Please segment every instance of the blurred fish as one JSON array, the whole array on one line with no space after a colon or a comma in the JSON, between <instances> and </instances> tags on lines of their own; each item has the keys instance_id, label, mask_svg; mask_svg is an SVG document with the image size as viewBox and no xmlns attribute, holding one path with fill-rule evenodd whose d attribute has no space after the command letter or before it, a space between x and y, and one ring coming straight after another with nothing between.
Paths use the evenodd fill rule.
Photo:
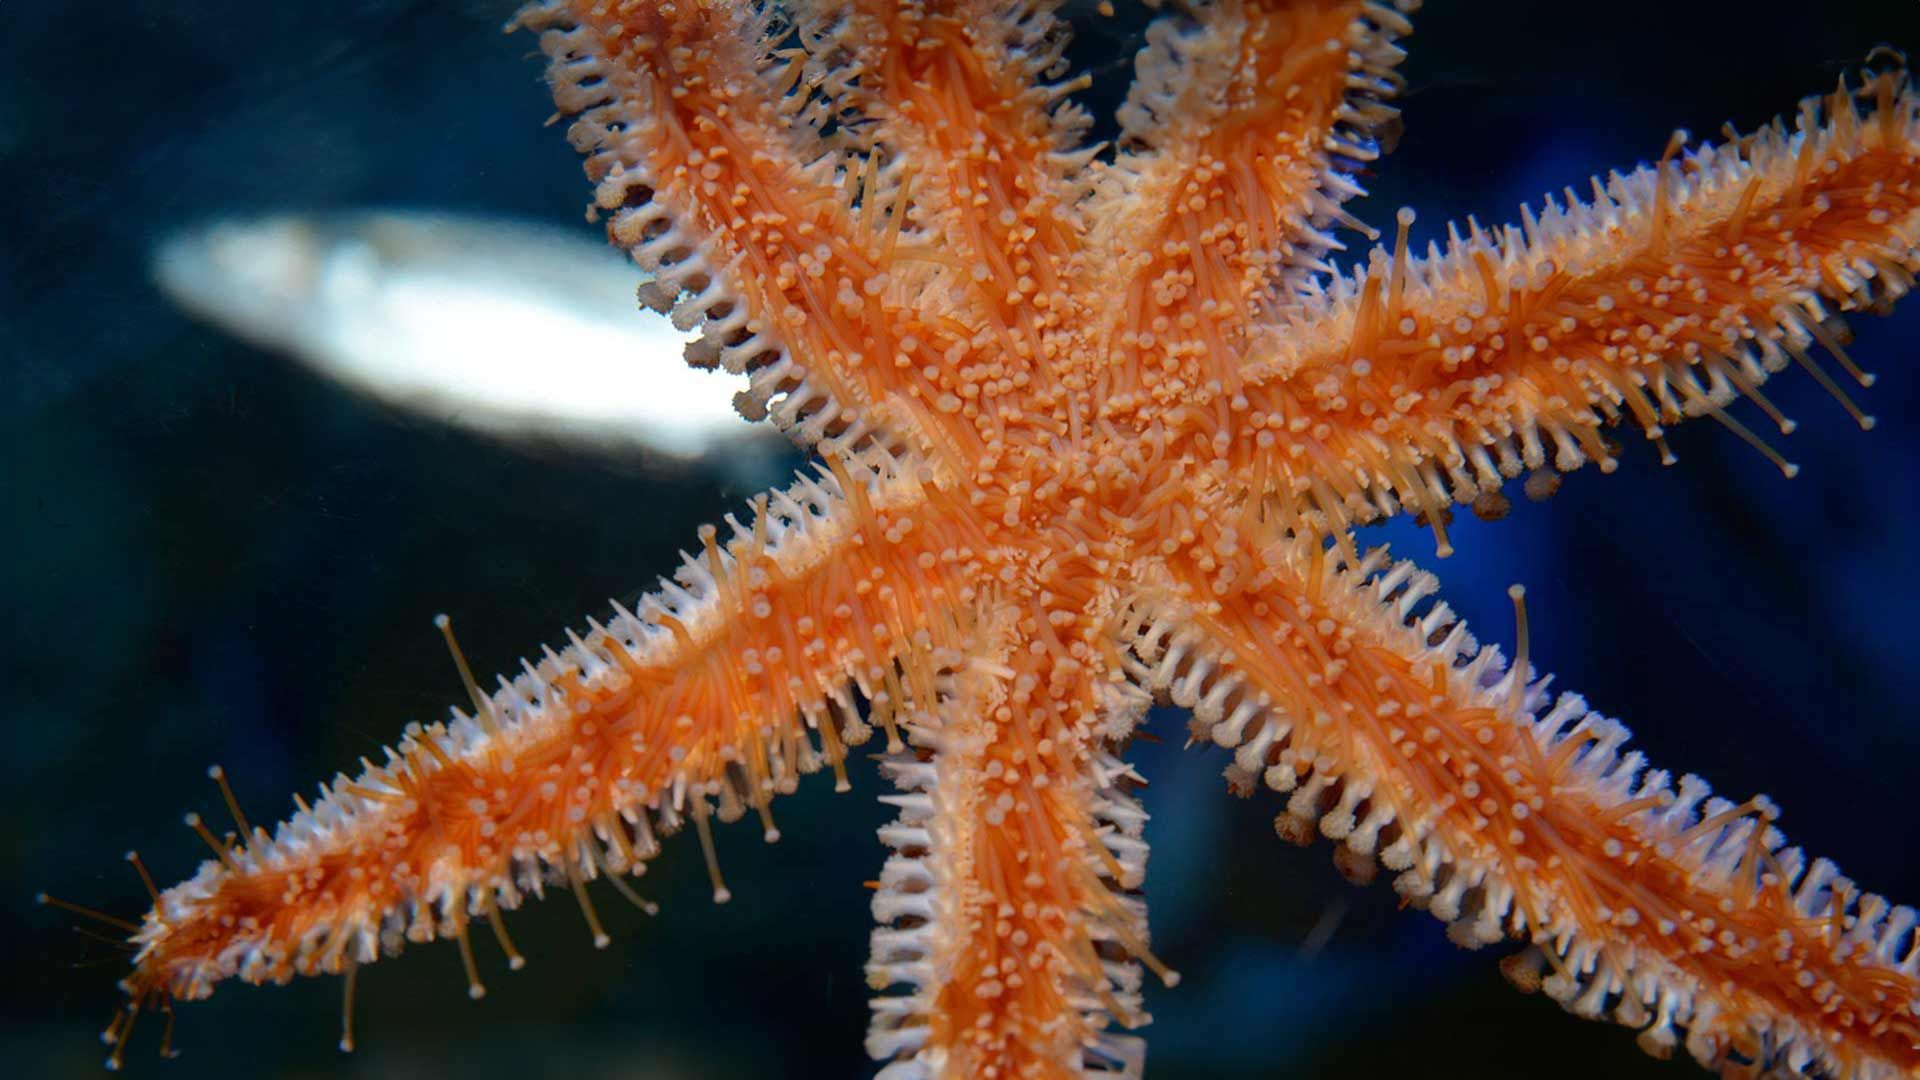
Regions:
<instances>
[{"instance_id":1,"label":"blurred fish","mask_svg":"<svg viewBox=\"0 0 1920 1080\"><path fill-rule=\"evenodd\" d=\"M686 459L730 443L752 443L764 451L772 438L737 415L731 398L746 387L745 377L687 367L680 357L689 336L635 301L645 273L609 248L560 230L506 220L409 211L364 211L312 216L291 214L220 221L178 233L156 249L151 270L162 291L184 309L256 345L288 353L329 378L395 406L494 435L562 440L615 452L649 451Z\"/></svg>"}]
</instances>

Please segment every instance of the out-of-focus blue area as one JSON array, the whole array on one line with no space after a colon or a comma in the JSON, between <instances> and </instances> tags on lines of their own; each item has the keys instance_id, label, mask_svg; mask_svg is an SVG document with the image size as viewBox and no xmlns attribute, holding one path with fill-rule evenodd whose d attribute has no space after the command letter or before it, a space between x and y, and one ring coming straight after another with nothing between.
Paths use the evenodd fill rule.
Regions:
<instances>
[{"instance_id":1,"label":"out-of-focus blue area","mask_svg":"<svg viewBox=\"0 0 1920 1080\"><path fill-rule=\"evenodd\" d=\"M576 222L588 192L540 87L531 38L498 36L510 4L374 2L282 5L135 0L112 12L33 0L0 5L0 655L7 695L0 772L0 895L9 929L0 1050L15 1076L95 1075L122 956L29 902L37 888L127 913L143 896L120 852L138 846L163 879L187 874L204 853L178 816L219 806L203 768L222 761L256 819L461 696L429 618L450 610L477 668L496 670L670 567L696 526L743 502L714 469L672 472L509 449L374 407L183 320L144 281L147 246L170 228L225 211L408 204ZM1882 424L1862 434L1802 375L1768 388L1802 427L1777 443L1805 468L1792 482L1711 423L1677 430L1671 470L1634 438L1620 474L1575 473L1556 498L1495 524L1455 519L1456 557L1436 563L1428 534L1403 522L1373 534L1442 574L1448 598L1487 639L1512 640L1506 585L1527 584L1537 663L1633 727L1652 760L1737 796L1765 790L1786 808L1783 829L1872 889L1920 901L1913 787L1920 774L1916 464L1920 466L1920 300L1890 319L1858 318L1855 356L1883 377L1864 398ZM617 944L596 953L564 898L513 920L530 967L514 977L481 945L491 995L469 1003L452 948L418 949L361 977L361 1054L335 1053L337 985L233 989L180 1012L181 1061L157 1063L147 1022L128 1063L143 1076L859 1076L868 880L880 866L878 779L861 772L846 797L815 784L778 806L786 839L768 849L745 829L719 836L735 903L712 907L699 859L680 843L639 884L664 910L650 920L601 900ZM1679 1076L1694 1067L1645 1061L1622 1031L1578 1022L1504 987L1490 954L1461 953L1382 885L1355 891L1332 872L1326 847L1297 851L1272 838L1273 797L1231 800L1218 779L1223 752L1180 749L1184 725L1166 714L1131 754L1148 777L1155 948L1187 976L1178 991L1152 991L1151 1075ZM1920 8L1905 0L1549 6L1493 0L1431 4L1410 43L1405 135L1357 211L1381 223L1403 202L1421 208L1417 242L1463 213L1509 221L1519 200L1657 155L1672 127L1754 126L1831 83L1876 43L1920 46ZM1089 99L1108 110L1139 23L1085 20L1075 59L1103 74ZM1300 947L1337 904L1344 912L1324 949L1305 957Z\"/></svg>"}]
</instances>

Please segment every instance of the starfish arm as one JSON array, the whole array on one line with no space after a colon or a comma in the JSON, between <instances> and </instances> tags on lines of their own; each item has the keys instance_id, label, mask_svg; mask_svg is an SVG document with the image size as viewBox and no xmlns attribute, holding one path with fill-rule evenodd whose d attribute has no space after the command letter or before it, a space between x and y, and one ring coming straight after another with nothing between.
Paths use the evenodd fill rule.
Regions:
<instances>
[{"instance_id":1,"label":"starfish arm","mask_svg":"<svg viewBox=\"0 0 1920 1080\"><path fill-rule=\"evenodd\" d=\"M895 159L887 165L910 174L913 215L949 248L955 284L1014 327L1032 321L1031 296L1060 291L1056 263L1080 247L1078 201L1085 158L1078 141L1089 119L1065 97L1079 82L1049 86L1046 73L1059 67L1067 40L1066 27L1053 14L1058 2L1008 3L1003 0L863 0L850 4L813 2L800 5L800 22L812 29L813 51L831 57L844 80L855 82L860 136L871 149ZM1004 285L1025 276L1034 283L1010 291Z\"/></svg>"},{"instance_id":2,"label":"starfish arm","mask_svg":"<svg viewBox=\"0 0 1920 1080\"><path fill-rule=\"evenodd\" d=\"M568 138L586 157L586 172L597 185L592 213L609 213L609 238L655 275L640 297L702 336L688 348L689 363L751 374L750 390L735 400L750 419L768 416L804 446L830 437L849 449L873 441L891 450L931 448L949 457L965 454L973 435L941 410L940 357L966 336L948 320L922 318L926 272L906 256L924 240L906 226L905 192L859 194L859 170L821 130L824 119L812 98L787 86L787 71L803 64L772 52L774 25L769 16L723 0L612 5L546 0L521 10L513 25L539 31L557 106L574 120Z\"/></svg>"},{"instance_id":3,"label":"starfish arm","mask_svg":"<svg viewBox=\"0 0 1920 1080\"><path fill-rule=\"evenodd\" d=\"M1138 957L1148 957L1144 905L1135 894L1144 876L1146 846L1140 837L1145 815L1130 794L1140 778L1092 738L1092 701L1084 675L1063 682L1021 662L1031 655L1002 647L978 652L952 698L911 730L918 752L887 758L881 767L903 792L887 800L900 807L900 819L880 831L892 851L879 880L868 982L877 993L867 1046L886 1080L959 1080L987 1076L1054 1078L1139 1074L1145 1057L1142 1039L1106 1030L1115 1019L1130 1028L1145 1022ZM1049 696L1083 705L1081 724L1036 725Z\"/></svg>"},{"instance_id":4,"label":"starfish arm","mask_svg":"<svg viewBox=\"0 0 1920 1080\"><path fill-rule=\"evenodd\" d=\"M1215 380L1232 389L1245 353L1247 331L1266 307L1285 302L1337 243L1329 231L1344 225L1370 232L1340 208L1346 198L1362 193L1351 173L1380 156L1375 132L1397 114L1385 101L1400 86L1394 69L1403 54L1394 42L1412 28L1395 6L1363 0L1219 0L1151 23L1126 103L1120 110L1121 150L1095 190L1088 213L1097 224L1085 269L1110 299L1111 368L1121 409L1143 393L1165 404Z\"/></svg>"},{"instance_id":5,"label":"starfish arm","mask_svg":"<svg viewBox=\"0 0 1920 1080\"><path fill-rule=\"evenodd\" d=\"M1247 475L1256 489L1306 507L1326 533L1404 506L1428 512L1493 491L1524 467L1570 470L1591 459L1610 471L1615 459L1601 428L1626 416L1653 438L1682 417L1712 414L1793 473L1790 466L1724 410L1736 396L1748 394L1788 430L1759 385L1794 359L1854 408L1808 353L1823 345L1849 365L1834 314L1889 303L1910 289L1920 258L1920 99L1896 76L1880 76L1862 91L1864 115L1847 89L1803 105L1796 133L1775 127L1595 185L1590 203L1574 196L1490 237L1479 229L1418 260L1385 251L1257 348L1248 387L1215 417L1189 410L1187 421Z\"/></svg>"},{"instance_id":6,"label":"starfish arm","mask_svg":"<svg viewBox=\"0 0 1920 1080\"><path fill-rule=\"evenodd\" d=\"M971 601L966 577L975 542L948 497L909 478L872 471L857 462L756 500L756 518L723 543L711 528L674 581L579 636L484 697L470 685L476 711L445 723L410 727L386 760L350 780L341 775L270 836L265 830L222 844L194 877L160 895L134 940L139 949L127 987L135 1002L204 996L230 976L257 983L342 970L397 951L405 941L458 938L478 997L467 931L475 916L489 920L514 959L497 914L556 880L571 884L601 946L605 944L583 884L605 873L619 888L657 852L656 832L696 824L719 902L727 897L713 855L709 816L732 820L752 808L774 840L770 795L792 791L799 775L829 763L844 788L846 747L868 737L855 691L898 749L894 713L956 642L955 613Z\"/></svg>"},{"instance_id":7,"label":"starfish arm","mask_svg":"<svg viewBox=\"0 0 1920 1080\"><path fill-rule=\"evenodd\" d=\"M1078 145L1088 117L1065 96L1083 82L1049 85L1049 73L1059 68L1068 36L1051 0L1032 3L1001 0L862 0L853 4L810 2L800 5L797 19L814 55L830 61L835 82L852 84L850 128L868 151L867 177L879 190L907 201L909 221L929 241L921 247L918 302L965 327L965 337L926 372L931 398L992 444L1021 414L1014 401L1037 395L1059 400L1049 363L1065 350L1077 297L1064 271L1083 243L1084 222L1079 208L1090 151Z\"/></svg>"},{"instance_id":8,"label":"starfish arm","mask_svg":"<svg viewBox=\"0 0 1920 1080\"><path fill-rule=\"evenodd\" d=\"M1352 568L1318 541L1287 539L1235 558L1246 572L1241 587L1201 592L1179 582L1215 582L1218 574L1175 570L1160 599L1146 598L1138 647L1147 681L1194 711L1193 734L1236 750L1227 778L1241 795L1263 784L1290 797L1275 826L1282 837L1306 844L1316 830L1337 842L1342 870L1363 881L1379 862L1397 873L1396 891L1449 924L1449 937L1469 948L1517 935L1532 948L1503 966L1523 989L1543 988L1572 1013L1641 1028L1640 1045L1663 1057L1679 1042L1709 1067L1849 1078L1905 1076L1920 1066L1920 954L1913 910L1860 891L1824 859L1808 860L1771 826L1779 810L1763 796L1738 805L1713 797L1701 779L1647 768L1622 725L1592 712L1578 695L1551 696L1526 661L1524 636L1514 664L1474 640L1435 593L1433 577L1376 549Z\"/></svg>"}]
</instances>

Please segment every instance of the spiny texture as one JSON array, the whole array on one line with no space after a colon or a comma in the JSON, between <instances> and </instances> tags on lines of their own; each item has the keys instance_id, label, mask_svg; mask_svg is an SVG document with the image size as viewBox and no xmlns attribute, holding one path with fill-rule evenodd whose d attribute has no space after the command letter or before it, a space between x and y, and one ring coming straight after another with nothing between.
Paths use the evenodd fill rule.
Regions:
<instances>
[{"instance_id":1,"label":"spiny texture","mask_svg":"<svg viewBox=\"0 0 1920 1080\"><path fill-rule=\"evenodd\" d=\"M613 238L654 275L642 298L700 334L687 359L751 376L739 405L818 453L817 469L701 541L672 582L548 652L445 723L409 728L398 746L277 828L215 843L218 858L160 897L137 933L130 1011L207 995L219 981L351 971L413 941L456 938L480 993L468 930L483 919L515 958L499 912L564 882L599 935L587 884L640 872L664 835L692 822L722 901L711 823L753 813L774 840L773 799L884 728L883 770L901 789L873 908L871 1053L889 1079L1139 1075L1142 1041L1141 964L1173 983L1146 943L1139 785L1120 754L1155 694L1193 710L1193 736L1234 749L1229 787L1283 793L1282 838L1331 837L1350 876L1388 867L1399 892L1469 946L1520 939L1506 972L1582 1016L1618 1019L1656 1056L1678 1047L1722 1072L1872 1078L1920 1074L1920 950L1914 916L1785 844L1765 796L1735 804L1642 761L1621 725L1548 688L1527 660L1474 642L1422 569L1357 549L1353 526L1408 509L1440 529L1452 503L1497 511L1506 480L1617 460L1607 428L1629 422L1649 435L1703 413L1764 446L1727 408L1759 387L1791 361L1831 384L1812 351L1845 356L1837 314L1901 297L1920 263L1920 116L1902 76L1872 73L1759 134L1688 150L1526 212L1520 228L1469 228L1418 257L1400 237L1345 275L1326 264L1395 89L1405 10L1357 0L1216 0L1171 10L1150 30L1112 152L1079 145L1086 119L1058 78L1066 31L1043 0L860 0L742 7L719 0L547 1L519 15L552 60L550 78Z\"/></svg>"}]
</instances>

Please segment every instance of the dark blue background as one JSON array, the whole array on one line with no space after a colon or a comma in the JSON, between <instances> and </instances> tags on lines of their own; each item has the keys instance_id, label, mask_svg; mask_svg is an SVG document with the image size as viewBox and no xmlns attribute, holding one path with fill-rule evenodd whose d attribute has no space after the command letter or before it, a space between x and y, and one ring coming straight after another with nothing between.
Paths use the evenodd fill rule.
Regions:
<instances>
[{"instance_id":1,"label":"dark blue background","mask_svg":"<svg viewBox=\"0 0 1920 1080\"><path fill-rule=\"evenodd\" d=\"M132 913L142 894L119 854L137 845L164 879L187 874L204 854L178 815L219 807L203 768L223 761L256 819L461 696L429 616L452 611L477 668L495 670L669 567L696 525L742 503L713 470L677 471L503 447L364 403L178 316L145 281L146 249L168 229L225 211L399 204L578 222L587 187L549 114L530 37L498 35L510 7L494 3L239 4L157 0L87 7L30 0L0 5L0 718L0 906L7 927L0 1053L15 1075L95 1075L122 958L29 902L36 888ZM1768 388L1802 426L1783 446L1806 467L1791 483L1711 423L1677 432L1678 468L1662 469L1636 438L1620 475L1574 474L1556 499L1495 525L1457 521L1458 557L1435 566L1426 534L1402 524L1376 532L1443 573L1449 598L1490 638L1511 639L1505 585L1528 585L1538 662L1630 726L1659 765L1702 773L1731 796L1766 790L1785 807L1784 829L1873 889L1919 901L1920 674L1915 670L1920 376L1912 367L1920 300L1890 320L1859 318L1856 356L1883 376L1866 398L1882 426L1863 435L1803 376ZM862 772L846 797L816 783L779 807L787 839L769 849L743 829L719 837L736 902L712 909L699 860L681 843L640 883L665 909L652 921L603 899L615 947L597 954L564 898L514 919L530 968L511 978L482 943L491 996L467 1002L454 949L420 949L362 974L361 1054L335 1054L337 984L230 990L182 1012L180 1062L150 1061L156 1026L147 1021L129 1063L143 1075L861 1076L867 890L880 862L878 780ZM1694 1067L1642 1059L1624 1030L1579 1022L1504 987L1490 953L1460 953L1425 915L1397 915L1391 889L1341 884L1323 846L1303 853L1271 838L1272 798L1232 801L1216 779L1224 754L1178 751L1182 724L1164 715L1134 754L1149 778L1155 946L1188 977L1178 992L1152 991L1151 1076L1684 1076ZM1381 223L1403 202L1423 210L1417 241L1464 212L1507 221L1519 200L1657 155L1673 126L1751 128L1831 83L1878 42L1920 47L1920 7L1908 0L1773 4L1631 0L1559 7L1511 1L1433 4L1411 39L1405 137L1358 212ZM1075 57L1102 73L1091 99L1110 107L1138 26L1089 18ZM1339 922L1325 951L1302 959L1299 945L1324 918Z\"/></svg>"}]
</instances>

